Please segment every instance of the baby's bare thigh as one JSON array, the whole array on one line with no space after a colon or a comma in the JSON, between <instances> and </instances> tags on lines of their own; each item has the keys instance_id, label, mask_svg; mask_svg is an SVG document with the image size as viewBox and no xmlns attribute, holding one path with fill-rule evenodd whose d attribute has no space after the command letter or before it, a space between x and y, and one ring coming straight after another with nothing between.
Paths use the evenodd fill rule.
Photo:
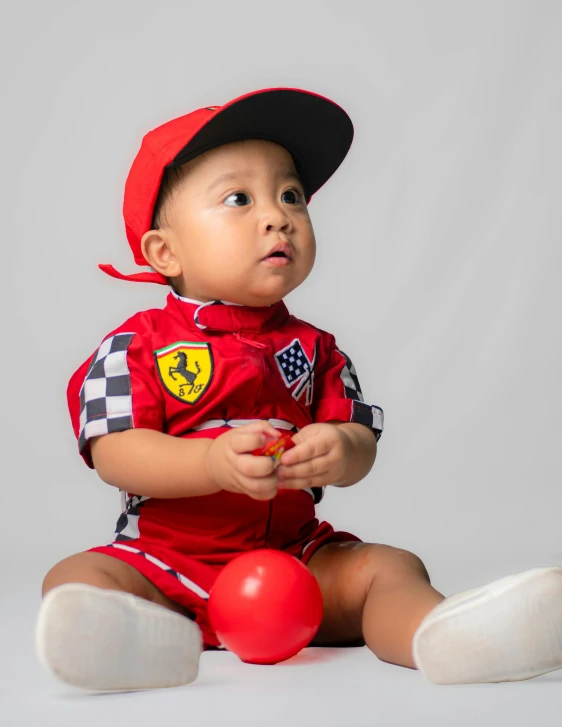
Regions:
<instances>
[{"instance_id":1,"label":"baby's bare thigh","mask_svg":"<svg viewBox=\"0 0 562 727\"><path fill-rule=\"evenodd\" d=\"M421 560L415 554L391 546L350 541L335 543L329 543L318 550L309 561L308 566L320 585L324 604L323 620L312 645L348 646L364 644L362 625L363 611L368 593L376 577L378 583L391 583L414 577L429 578Z\"/></svg>"},{"instance_id":2,"label":"baby's bare thigh","mask_svg":"<svg viewBox=\"0 0 562 727\"><path fill-rule=\"evenodd\" d=\"M56 586L68 583L84 583L104 588L124 591L145 599L187 616L191 615L187 609L167 597L138 570L124 561L102 553L88 551L75 554L66 558L55 565L44 578L42 590L43 595Z\"/></svg>"}]
</instances>

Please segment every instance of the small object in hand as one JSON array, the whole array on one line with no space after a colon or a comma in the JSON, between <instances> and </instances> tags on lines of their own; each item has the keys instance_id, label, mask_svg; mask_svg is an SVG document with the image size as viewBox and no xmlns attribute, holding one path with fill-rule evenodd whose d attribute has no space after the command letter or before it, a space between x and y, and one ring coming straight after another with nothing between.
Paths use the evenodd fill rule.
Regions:
<instances>
[{"instance_id":1,"label":"small object in hand","mask_svg":"<svg viewBox=\"0 0 562 727\"><path fill-rule=\"evenodd\" d=\"M295 445L290 434L287 433L280 436L279 438L268 441L265 446L252 451L252 455L262 455L271 456L274 461L275 469L279 465L281 456L282 456L283 452L295 446Z\"/></svg>"},{"instance_id":2,"label":"small object in hand","mask_svg":"<svg viewBox=\"0 0 562 727\"><path fill-rule=\"evenodd\" d=\"M254 664L274 664L292 657L309 644L317 632L323 616L323 601L319 585L309 569L293 556L277 549L258 549L236 557L221 570L211 589L208 604L209 619L222 645L234 653L244 662Z\"/></svg>"}]
</instances>

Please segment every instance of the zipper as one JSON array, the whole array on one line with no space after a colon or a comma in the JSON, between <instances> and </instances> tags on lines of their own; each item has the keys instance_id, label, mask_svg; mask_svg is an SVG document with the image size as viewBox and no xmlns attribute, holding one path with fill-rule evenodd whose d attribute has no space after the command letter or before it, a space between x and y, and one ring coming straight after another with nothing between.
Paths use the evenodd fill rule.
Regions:
<instances>
[{"instance_id":1,"label":"zipper","mask_svg":"<svg viewBox=\"0 0 562 727\"><path fill-rule=\"evenodd\" d=\"M244 343L257 349L263 350L268 348L267 345L256 341L245 338L237 332L233 333L233 334L236 339L242 343ZM271 524L272 517L273 501L269 501L269 505L267 519L264 536L264 547L268 549L268 545L267 541ZM265 379L266 374L263 359L262 362L262 383Z\"/></svg>"},{"instance_id":2,"label":"zipper","mask_svg":"<svg viewBox=\"0 0 562 727\"><path fill-rule=\"evenodd\" d=\"M243 337L238 333L233 333L234 337L241 342L262 350L267 348L267 345L259 342L250 340Z\"/></svg>"},{"instance_id":3,"label":"zipper","mask_svg":"<svg viewBox=\"0 0 562 727\"><path fill-rule=\"evenodd\" d=\"M273 500L269 500L269 509L266 526L264 538L264 547L268 549L268 537L272 518Z\"/></svg>"}]
</instances>

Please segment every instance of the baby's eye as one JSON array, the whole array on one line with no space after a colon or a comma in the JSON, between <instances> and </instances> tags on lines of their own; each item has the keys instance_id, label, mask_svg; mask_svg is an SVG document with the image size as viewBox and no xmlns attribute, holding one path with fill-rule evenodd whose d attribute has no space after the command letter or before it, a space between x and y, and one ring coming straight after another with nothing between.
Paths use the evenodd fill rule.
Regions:
<instances>
[{"instance_id":1,"label":"baby's eye","mask_svg":"<svg viewBox=\"0 0 562 727\"><path fill-rule=\"evenodd\" d=\"M299 204L301 200L301 195L299 191L295 189L291 189L286 191L285 191L282 196L289 195L289 197L294 201L286 200L289 204Z\"/></svg>"},{"instance_id":2,"label":"baby's eye","mask_svg":"<svg viewBox=\"0 0 562 727\"><path fill-rule=\"evenodd\" d=\"M249 202L249 196L245 193L241 192L237 192L228 196L223 202L229 206L246 206L243 201L245 199ZM237 204L236 201L230 203L229 200L236 200L240 201L241 200L243 204Z\"/></svg>"}]
</instances>

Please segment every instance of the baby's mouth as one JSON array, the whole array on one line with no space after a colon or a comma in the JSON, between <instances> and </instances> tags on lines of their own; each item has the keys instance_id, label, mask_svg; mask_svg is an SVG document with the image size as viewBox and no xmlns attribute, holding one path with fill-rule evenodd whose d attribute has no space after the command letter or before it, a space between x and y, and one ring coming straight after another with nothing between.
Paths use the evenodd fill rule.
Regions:
<instances>
[{"instance_id":1,"label":"baby's mouth","mask_svg":"<svg viewBox=\"0 0 562 727\"><path fill-rule=\"evenodd\" d=\"M277 259L289 261L292 260L292 250L291 246L288 242L284 241L279 241L269 252L267 256L262 260L272 260Z\"/></svg>"},{"instance_id":2,"label":"baby's mouth","mask_svg":"<svg viewBox=\"0 0 562 727\"><path fill-rule=\"evenodd\" d=\"M281 267L288 266L292 264L292 258L284 252L280 251L275 251L261 260L268 266L277 267Z\"/></svg>"}]
</instances>

